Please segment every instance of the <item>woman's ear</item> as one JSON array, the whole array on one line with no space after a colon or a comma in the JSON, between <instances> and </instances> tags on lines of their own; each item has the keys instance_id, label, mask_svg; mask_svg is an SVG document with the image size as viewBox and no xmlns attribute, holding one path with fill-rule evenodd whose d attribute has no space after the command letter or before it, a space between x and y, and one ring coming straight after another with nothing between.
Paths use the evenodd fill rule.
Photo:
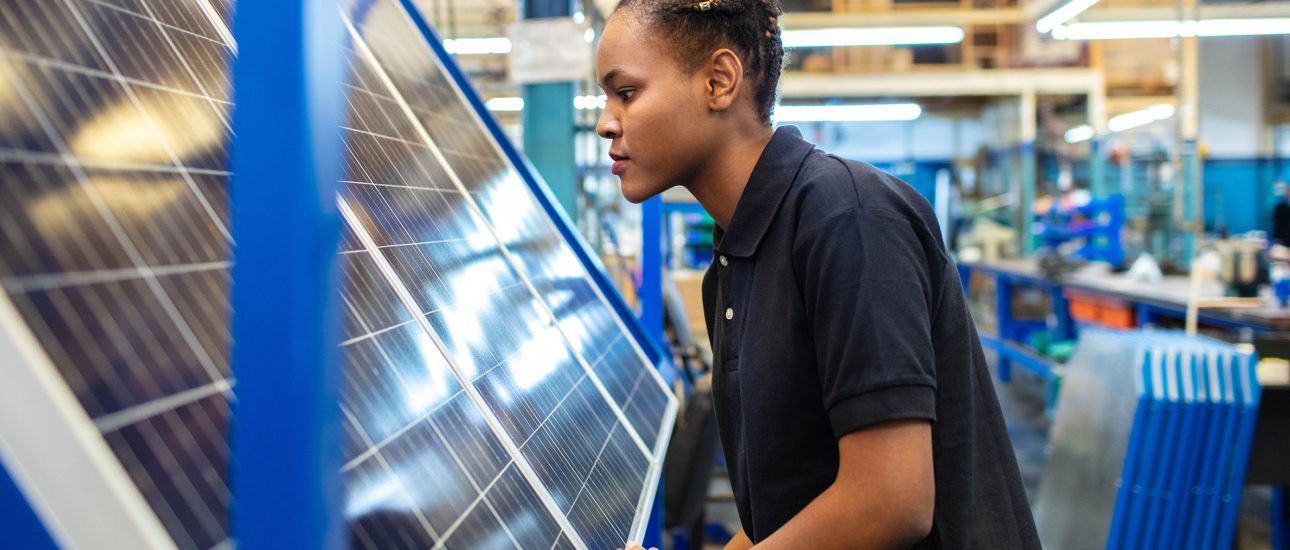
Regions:
<instances>
[{"instance_id":1,"label":"woman's ear","mask_svg":"<svg viewBox=\"0 0 1290 550\"><path fill-rule=\"evenodd\" d=\"M734 104L740 95L744 71L739 57L731 50L727 48L723 48L714 52L710 57L707 69L708 79L706 90L709 109L716 111L726 111Z\"/></svg>"}]
</instances>

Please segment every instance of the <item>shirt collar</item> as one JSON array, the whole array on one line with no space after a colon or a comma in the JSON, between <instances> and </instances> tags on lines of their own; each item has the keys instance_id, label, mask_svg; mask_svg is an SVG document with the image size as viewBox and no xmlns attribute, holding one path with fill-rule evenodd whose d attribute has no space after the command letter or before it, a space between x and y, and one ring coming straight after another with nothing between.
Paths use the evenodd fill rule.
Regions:
<instances>
[{"instance_id":1,"label":"shirt collar","mask_svg":"<svg viewBox=\"0 0 1290 550\"><path fill-rule=\"evenodd\" d=\"M738 257L748 257L754 254L768 229L778 208L808 153L813 150L813 145L803 139L797 127L783 126L776 130L761 155L737 204L728 227L724 228L717 226L714 231L714 247L718 253Z\"/></svg>"}]
</instances>

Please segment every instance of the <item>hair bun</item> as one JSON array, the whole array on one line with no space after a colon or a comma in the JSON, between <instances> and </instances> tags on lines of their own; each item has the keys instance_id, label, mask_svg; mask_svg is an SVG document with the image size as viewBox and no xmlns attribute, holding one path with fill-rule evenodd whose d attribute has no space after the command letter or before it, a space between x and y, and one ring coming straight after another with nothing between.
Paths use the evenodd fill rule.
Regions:
<instances>
[{"instance_id":1,"label":"hair bun","mask_svg":"<svg viewBox=\"0 0 1290 550\"><path fill-rule=\"evenodd\" d=\"M684 67L697 67L710 53L719 48L730 48L737 53L753 85L754 101L759 115L769 125L784 61L784 55L778 18L782 13L779 0L619 0L613 13L630 12L644 21L649 32L662 37Z\"/></svg>"}]
</instances>

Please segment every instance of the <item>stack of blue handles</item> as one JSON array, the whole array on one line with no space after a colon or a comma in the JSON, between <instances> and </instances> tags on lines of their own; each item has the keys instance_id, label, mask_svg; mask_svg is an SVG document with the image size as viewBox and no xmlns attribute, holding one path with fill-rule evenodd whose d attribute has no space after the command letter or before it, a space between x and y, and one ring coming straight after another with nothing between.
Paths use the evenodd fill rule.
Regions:
<instances>
[{"instance_id":1,"label":"stack of blue handles","mask_svg":"<svg viewBox=\"0 0 1290 550\"><path fill-rule=\"evenodd\" d=\"M1235 536L1242 491L1260 396L1255 357L1221 341L1167 332L1145 332L1133 371L1137 390L1137 404L1119 483L1106 548L1111 549L1205 549L1230 547Z\"/></svg>"}]
</instances>

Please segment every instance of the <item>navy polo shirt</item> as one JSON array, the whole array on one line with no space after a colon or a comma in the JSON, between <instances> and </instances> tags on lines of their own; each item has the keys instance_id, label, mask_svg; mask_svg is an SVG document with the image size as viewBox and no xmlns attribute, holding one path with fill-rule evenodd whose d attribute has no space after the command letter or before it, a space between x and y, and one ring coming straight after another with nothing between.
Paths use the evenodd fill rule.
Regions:
<instances>
[{"instance_id":1,"label":"navy polo shirt","mask_svg":"<svg viewBox=\"0 0 1290 550\"><path fill-rule=\"evenodd\" d=\"M813 148L794 127L778 129L757 163L728 227L715 230L715 260L703 280L703 298L714 355L714 398L722 443L742 526L753 542L760 542L792 518L834 481L838 467L838 439L850 432L887 421L910 419L931 420L936 495L932 534L915 548L1039 548L1039 543L1010 442L954 263L948 258L931 206L909 185L869 165L840 159Z\"/></svg>"}]
</instances>

